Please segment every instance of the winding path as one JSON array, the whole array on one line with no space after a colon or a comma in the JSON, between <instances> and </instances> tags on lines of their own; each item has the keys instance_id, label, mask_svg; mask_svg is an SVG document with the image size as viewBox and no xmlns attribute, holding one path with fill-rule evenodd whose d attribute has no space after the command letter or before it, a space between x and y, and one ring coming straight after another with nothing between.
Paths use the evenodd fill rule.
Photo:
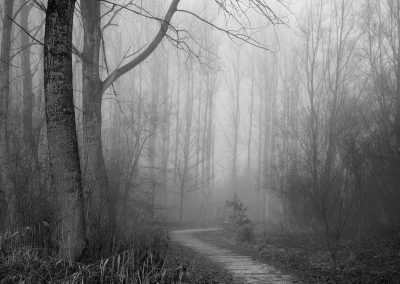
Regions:
<instances>
[{"instance_id":1,"label":"winding path","mask_svg":"<svg viewBox=\"0 0 400 284\"><path fill-rule=\"evenodd\" d=\"M211 245L196 238L194 234L198 232L221 230L222 229L217 228L215 229L190 229L173 231L171 235L172 239L193 250L207 257L212 261L220 264L235 276L235 283L255 283L272 284L297 283L288 275L282 273L273 267L254 260L247 256L237 254L232 251Z\"/></svg>"}]
</instances>

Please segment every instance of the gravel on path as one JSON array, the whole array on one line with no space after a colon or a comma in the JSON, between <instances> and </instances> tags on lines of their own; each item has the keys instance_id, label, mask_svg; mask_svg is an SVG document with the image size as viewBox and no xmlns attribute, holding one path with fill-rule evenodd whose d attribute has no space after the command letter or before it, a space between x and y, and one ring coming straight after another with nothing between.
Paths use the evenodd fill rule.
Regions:
<instances>
[{"instance_id":1,"label":"gravel on path","mask_svg":"<svg viewBox=\"0 0 400 284\"><path fill-rule=\"evenodd\" d=\"M177 230L172 233L172 239L184 246L192 249L200 255L205 256L211 261L218 264L227 270L234 276L233 281L228 283L236 283L240 284L245 283L275 284L298 283L288 275L281 272L272 266L253 259L243 254L239 254L233 250L222 248L200 240L195 235L200 232L217 231L214 229L189 229L185 230Z\"/></svg>"},{"instance_id":2,"label":"gravel on path","mask_svg":"<svg viewBox=\"0 0 400 284\"><path fill-rule=\"evenodd\" d=\"M215 284L213 283L229 284L233 283L233 276L228 272L221 266L217 264L212 262L206 257L202 256L197 252L178 243L174 241L171 241L168 249L166 261L167 265L167 268L172 269L172 270L185 264L189 275L187 278L183 278L183 283L206 284Z\"/></svg>"}]
</instances>

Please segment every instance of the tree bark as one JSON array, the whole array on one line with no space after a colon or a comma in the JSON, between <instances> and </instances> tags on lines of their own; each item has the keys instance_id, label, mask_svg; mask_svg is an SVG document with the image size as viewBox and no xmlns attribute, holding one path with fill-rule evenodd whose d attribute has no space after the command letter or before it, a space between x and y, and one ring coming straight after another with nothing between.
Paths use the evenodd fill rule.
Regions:
<instances>
[{"instance_id":1,"label":"tree bark","mask_svg":"<svg viewBox=\"0 0 400 284\"><path fill-rule=\"evenodd\" d=\"M95 229L101 224L107 224L112 216L103 213L105 209L109 214L112 204L106 204L109 201L108 188L109 187L102 146L102 117L101 113L102 95L99 91L101 87L101 82L99 74L99 67L101 39L101 16L100 1L94 0L81 0L82 17L84 32L84 44L82 56L82 87L83 109L83 156L82 160L83 184L86 207L88 219L88 235L89 239Z\"/></svg>"},{"instance_id":2,"label":"tree bark","mask_svg":"<svg viewBox=\"0 0 400 284\"><path fill-rule=\"evenodd\" d=\"M10 163L8 147L8 137L7 133L8 121L8 104L10 88L9 89L10 75L10 54L11 42L12 22L11 20L13 12L13 0L4 0L4 9L3 18L0 63L0 185L1 203L6 204L3 208L7 208L4 212L0 212L4 214L6 218L1 222L5 226L0 226L0 229L4 229L13 225L14 221L15 207L15 194L10 183L9 177Z\"/></svg>"},{"instance_id":3,"label":"tree bark","mask_svg":"<svg viewBox=\"0 0 400 284\"><path fill-rule=\"evenodd\" d=\"M59 256L71 260L75 260L80 256L85 245L85 230L81 173L73 99L72 68L72 31L75 0L49 0L46 13L44 45L44 75L45 107L50 165L51 165L51 180L52 190L56 193L58 214L58 230Z\"/></svg>"}]
</instances>

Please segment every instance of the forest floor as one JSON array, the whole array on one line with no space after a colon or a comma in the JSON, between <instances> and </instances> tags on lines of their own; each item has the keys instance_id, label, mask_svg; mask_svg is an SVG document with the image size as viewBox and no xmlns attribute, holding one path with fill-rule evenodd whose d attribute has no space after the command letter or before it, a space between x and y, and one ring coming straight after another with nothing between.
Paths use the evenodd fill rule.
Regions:
<instances>
[{"instance_id":1,"label":"forest floor","mask_svg":"<svg viewBox=\"0 0 400 284\"><path fill-rule=\"evenodd\" d=\"M252 243L237 242L231 233L224 231L208 231L194 234L198 239L214 245L234 251L240 254L250 255L254 259L272 265L282 271L295 277L305 283L400 283L400 235L396 234L383 238L369 238L360 244L356 245L349 241L341 249L337 262L337 268L334 270L329 252L310 237L278 233L266 233L257 236Z\"/></svg>"},{"instance_id":2,"label":"forest floor","mask_svg":"<svg viewBox=\"0 0 400 284\"><path fill-rule=\"evenodd\" d=\"M39 250L21 245L17 247L11 240L11 236L0 238L0 283L83 283L98 283L106 279L106 283L125 283L125 275L121 272L126 270L126 276L135 276L132 283L156 283L158 279L164 278L163 283L176 283L170 276L182 271L182 266L186 267L189 275L183 276L182 283L206 284L221 283L238 283L238 274L220 261L214 261L209 257L180 243L173 237L169 241L166 233L159 236L155 232L146 237L147 242L136 243L141 245L106 258L96 259L89 263L78 263L63 261L41 254ZM320 241L311 235L305 235L259 230L252 242L237 242L232 232L220 230L192 233L193 238L207 244L212 250L225 251L224 257L228 258L231 253L242 259L245 267L248 263L266 264L270 276L293 275L289 278L302 283L400 283L400 233L388 233L383 236L365 238L363 242L344 241L338 256L336 269L334 269L328 252ZM292 283L294 282L275 280L266 282L246 281L250 283ZM143 271L143 277L136 278L137 273ZM243 269L240 263L236 263L238 270ZM166 257L164 262L165 249L166 247Z\"/></svg>"}]
</instances>

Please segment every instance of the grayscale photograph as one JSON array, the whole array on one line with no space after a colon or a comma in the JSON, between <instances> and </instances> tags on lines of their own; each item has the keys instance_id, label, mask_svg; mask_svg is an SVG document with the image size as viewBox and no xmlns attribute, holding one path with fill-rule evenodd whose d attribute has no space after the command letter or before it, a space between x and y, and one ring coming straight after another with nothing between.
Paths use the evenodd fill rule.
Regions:
<instances>
[{"instance_id":1,"label":"grayscale photograph","mask_svg":"<svg viewBox=\"0 0 400 284\"><path fill-rule=\"evenodd\" d=\"M282 284L299 283L400 284L400 0L0 0L0 284L18 283L183 284Z\"/></svg>"}]
</instances>

